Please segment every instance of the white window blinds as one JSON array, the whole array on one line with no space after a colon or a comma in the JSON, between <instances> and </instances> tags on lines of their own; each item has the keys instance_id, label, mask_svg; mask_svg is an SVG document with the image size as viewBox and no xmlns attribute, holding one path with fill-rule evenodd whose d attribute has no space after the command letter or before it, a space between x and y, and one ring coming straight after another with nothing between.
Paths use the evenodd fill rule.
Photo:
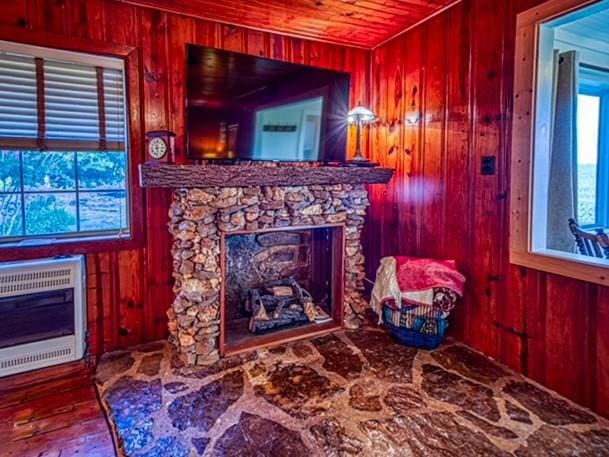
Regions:
<instances>
[{"instance_id":1,"label":"white window blinds","mask_svg":"<svg viewBox=\"0 0 609 457\"><path fill-rule=\"evenodd\" d=\"M0 53L0 138L4 139L13 138L36 138L38 131L37 96L36 65L34 58L11 55Z\"/></svg>"},{"instance_id":2,"label":"white window blinds","mask_svg":"<svg viewBox=\"0 0 609 457\"><path fill-rule=\"evenodd\" d=\"M24 54L0 50L0 147L6 149L21 149L28 148L82 151L100 151L125 150L126 143L124 81L122 69Z\"/></svg>"}]
</instances>

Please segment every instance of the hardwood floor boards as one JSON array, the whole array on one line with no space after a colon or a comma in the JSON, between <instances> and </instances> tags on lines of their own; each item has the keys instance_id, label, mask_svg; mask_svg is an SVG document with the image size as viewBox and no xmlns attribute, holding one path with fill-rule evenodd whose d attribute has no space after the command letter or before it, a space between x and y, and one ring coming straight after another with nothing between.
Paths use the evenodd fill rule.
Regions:
<instances>
[{"instance_id":1,"label":"hardwood floor boards","mask_svg":"<svg viewBox=\"0 0 609 457\"><path fill-rule=\"evenodd\" d=\"M111 434L99 402L90 371L81 363L74 363L0 379L0 455L10 457L66 457L75 456L98 457L111 457L115 455Z\"/></svg>"}]
</instances>

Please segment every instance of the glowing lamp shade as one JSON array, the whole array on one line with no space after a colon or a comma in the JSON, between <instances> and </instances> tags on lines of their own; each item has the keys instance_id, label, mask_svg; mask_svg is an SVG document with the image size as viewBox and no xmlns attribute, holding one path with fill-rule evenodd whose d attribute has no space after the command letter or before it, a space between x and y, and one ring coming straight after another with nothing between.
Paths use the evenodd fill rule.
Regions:
<instances>
[{"instance_id":1,"label":"glowing lamp shade","mask_svg":"<svg viewBox=\"0 0 609 457\"><path fill-rule=\"evenodd\" d=\"M365 107L359 104L348 112L348 121L351 125L360 122L364 124L370 123L376 120L376 115L372 111Z\"/></svg>"},{"instance_id":2,"label":"glowing lamp shade","mask_svg":"<svg viewBox=\"0 0 609 457\"><path fill-rule=\"evenodd\" d=\"M375 114L370 110L362 105L361 102L348 112L348 123L356 125L357 131L356 138L357 136L357 145L355 155L352 161L361 162L365 162L369 161L362 156L362 126L374 122L377 118Z\"/></svg>"}]
</instances>

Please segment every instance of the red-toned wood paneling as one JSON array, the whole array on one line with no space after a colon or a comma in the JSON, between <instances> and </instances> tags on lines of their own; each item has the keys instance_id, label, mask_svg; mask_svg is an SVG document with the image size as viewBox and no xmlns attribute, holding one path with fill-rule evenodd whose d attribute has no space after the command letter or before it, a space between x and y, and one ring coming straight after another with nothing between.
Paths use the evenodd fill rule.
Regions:
<instances>
[{"instance_id":1,"label":"red-toned wood paneling","mask_svg":"<svg viewBox=\"0 0 609 457\"><path fill-rule=\"evenodd\" d=\"M139 55L139 69L144 131L168 128L177 132L177 161L185 162L185 76L185 44L193 43L351 72L352 78L351 104L361 100L368 103L370 53L361 49L316 42L211 22L110 0L18 0L0 3L0 26L61 36L67 44L75 37L135 47ZM168 211L171 195L167 189L146 190L143 203L145 237L140 246L107 250L98 248L86 253L87 276L88 322L93 354L98 355L105 351L165 337L166 333L166 311L172 300L172 262L170 250L171 242L167 229ZM19 258L19 252L5 252L1 257ZM139 145L131 154L144 154Z\"/></svg>"},{"instance_id":2,"label":"red-toned wood paneling","mask_svg":"<svg viewBox=\"0 0 609 457\"><path fill-rule=\"evenodd\" d=\"M508 258L509 203L508 199L515 20L517 13L540 2L533 0L464 0L446 11L373 51L371 77L374 83L373 108L383 121L371 134L373 159L396 167L396 175L389 187L371 190L372 216L367 231L368 276L372 277L380 256L394 254L454 258L468 279L464 302L454 313L452 335L576 401L609 416L609 338L605 329L609 326L609 288L510 265ZM496 156L498 173L489 177L479 173L481 156ZM405 119L420 110L420 122L412 126Z\"/></svg>"},{"instance_id":3,"label":"red-toned wood paneling","mask_svg":"<svg viewBox=\"0 0 609 457\"><path fill-rule=\"evenodd\" d=\"M428 17L455 0L361 0L355 1L335 0L313 1L289 0L275 0L271 2L262 0L235 0L227 2L219 2L212 0L175 0L171 2L160 0L121 0L129 3L229 24L241 25L260 30L265 30L329 42L367 48L374 46ZM230 39L238 39L237 35Z\"/></svg>"}]
</instances>

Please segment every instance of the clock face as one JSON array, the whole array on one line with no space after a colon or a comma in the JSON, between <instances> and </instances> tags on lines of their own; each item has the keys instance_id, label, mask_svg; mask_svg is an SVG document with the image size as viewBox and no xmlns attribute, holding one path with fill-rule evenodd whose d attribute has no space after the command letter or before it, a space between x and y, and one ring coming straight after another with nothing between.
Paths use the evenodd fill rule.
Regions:
<instances>
[{"instance_id":1,"label":"clock face","mask_svg":"<svg viewBox=\"0 0 609 457\"><path fill-rule=\"evenodd\" d=\"M167 143L163 139L159 137L155 137L150 140L148 144L148 152L151 157L155 159L161 159L167 152Z\"/></svg>"}]
</instances>

